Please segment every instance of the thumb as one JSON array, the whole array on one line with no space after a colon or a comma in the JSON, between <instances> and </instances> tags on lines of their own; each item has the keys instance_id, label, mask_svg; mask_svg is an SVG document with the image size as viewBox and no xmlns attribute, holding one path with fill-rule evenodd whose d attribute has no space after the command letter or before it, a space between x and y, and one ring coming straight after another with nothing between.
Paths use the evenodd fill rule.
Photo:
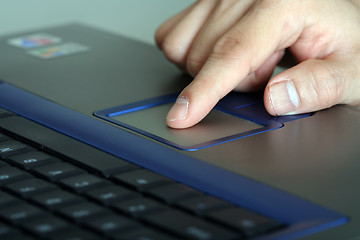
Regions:
<instances>
[{"instance_id":1,"label":"thumb","mask_svg":"<svg viewBox=\"0 0 360 240\"><path fill-rule=\"evenodd\" d=\"M315 111L322 109L328 108L336 104L344 103L345 104L358 104L360 100L360 82L356 80L357 70L351 66L355 64L348 61L332 59L320 60L311 59L303 62L279 74L269 81L264 94L264 103L268 112L273 115L286 115L297 114Z\"/></svg>"}]
</instances>

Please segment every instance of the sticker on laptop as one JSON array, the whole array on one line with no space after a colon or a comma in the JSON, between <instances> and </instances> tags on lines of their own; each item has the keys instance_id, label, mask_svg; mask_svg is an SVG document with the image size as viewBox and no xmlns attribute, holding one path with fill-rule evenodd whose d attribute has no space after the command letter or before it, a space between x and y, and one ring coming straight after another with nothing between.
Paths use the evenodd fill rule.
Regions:
<instances>
[{"instance_id":1,"label":"sticker on laptop","mask_svg":"<svg viewBox=\"0 0 360 240\"><path fill-rule=\"evenodd\" d=\"M28 54L43 59L51 59L66 56L72 55L89 51L89 47L79 44L80 43L68 42L70 43L66 43L58 45L35 49L28 51Z\"/></svg>"},{"instance_id":2,"label":"sticker on laptop","mask_svg":"<svg viewBox=\"0 0 360 240\"><path fill-rule=\"evenodd\" d=\"M61 42L61 38L45 33L37 33L35 34L28 35L24 36L21 36L16 38L12 38L8 40L8 44L12 46L18 47L24 49L29 49L50 45L57 44Z\"/></svg>"}]
</instances>

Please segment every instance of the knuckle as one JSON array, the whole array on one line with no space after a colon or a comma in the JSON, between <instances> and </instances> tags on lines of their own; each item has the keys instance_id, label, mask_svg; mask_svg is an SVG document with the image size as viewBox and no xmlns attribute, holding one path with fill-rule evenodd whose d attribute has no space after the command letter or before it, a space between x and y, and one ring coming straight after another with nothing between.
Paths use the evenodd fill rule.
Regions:
<instances>
[{"instance_id":1,"label":"knuckle","mask_svg":"<svg viewBox=\"0 0 360 240\"><path fill-rule=\"evenodd\" d=\"M162 48L163 43L164 35L162 31L163 31L161 27L159 27L156 31L154 35L155 42L158 47L161 48Z\"/></svg>"},{"instance_id":2,"label":"knuckle","mask_svg":"<svg viewBox=\"0 0 360 240\"><path fill-rule=\"evenodd\" d=\"M165 56L169 61L177 64L181 64L181 65L185 64L185 54L179 43L171 39L167 38L166 37L162 44L161 48Z\"/></svg>"},{"instance_id":3,"label":"knuckle","mask_svg":"<svg viewBox=\"0 0 360 240\"><path fill-rule=\"evenodd\" d=\"M227 34L222 37L216 42L214 46L210 57L214 60L219 64L222 64L222 67L226 67L230 69L241 69L245 76L253 72L257 68L254 64L253 57L253 47L251 46L251 42L247 42L248 39L244 38L242 33L238 32L234 34Z\"/></svg>"},{"instance_id":4,"label":"knuckle","mask_svg":"<svg viewBox=\"0 0 360 240\"><path fill-rule=\"evenodd\" d=\"M253 56L251 43L247 42L245 38L242 33L238 32L234 34L227 34L222 37L216 42L214 46L211 54L211 58L223 63L229 65L228 67L236 68L241 67L247 75L254 71L255 67L252 61Z\"/></svg>"},{"instance_id":5,"label":"knuckle","mask_svg":"<svg viewBox=\"0 0 360 240\"><path fill-rule=\"evenodd\" d=\"M311 76L310 77L310 87L312 90L313 99L317 102L319 106L328 107L332 106L338 103L340 103L343 96L345 83L346 74L342 68L334 67L330 65L324 64L309 64L309 68Z\"/></svg>"},{"instance_id":6,"label":"knuckle","mask_svg":"<svg viewBox=\"0 0 360 240\"><path fill-rule=\"evenodd\" d=\"M327 98L331 101L337 103L341 102L344 95L344 90L345 84L347 77L347 71L343 68L341 66L333 67L327 65L325 68L329 75L329 79L330 80L326 81L326 86L328 90L328 95L331 95Z\"/></svg>"},{"instance_id":7,"label":"knuckle","mask_svg":"<svg viewBox=\"0 0 360 240\"><path fill-rule=\"evenodd\" d=\"M215 44L213 50L213 54L218 57L221 58L239 58L241 53L245 46L244 45L243 37L241 33L237 33L236 36L228 34L225 35L220 38Z\"/></svg>"}]
</instances>

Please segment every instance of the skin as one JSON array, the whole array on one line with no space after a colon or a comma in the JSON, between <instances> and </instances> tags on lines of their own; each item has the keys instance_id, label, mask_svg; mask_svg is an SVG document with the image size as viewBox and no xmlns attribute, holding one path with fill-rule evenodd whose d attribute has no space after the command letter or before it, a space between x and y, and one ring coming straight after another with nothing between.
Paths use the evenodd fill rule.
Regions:
<instances>
[{"instance_id":1,"label":"skin","mask_svg":"<svg viewBox=\"0 0 360 240\"><path fill-rule=\"evenodd\" d=\"M338 104L360 105L360 0L199 0L166 21L156 31L155 38L157 45L164 53L167 58L182 70L192 75L194 79L181 93L177 101L167 115L167 126L174 128L185 128L193 126L204 118L220 99L233 90L240 91L253 91L264 89L264 103L268 112L273 115L295 114L316 111ZM270 79L275 66L283 57L285 49L289 50L299 64Z\"/></svg>"}]
</instances>

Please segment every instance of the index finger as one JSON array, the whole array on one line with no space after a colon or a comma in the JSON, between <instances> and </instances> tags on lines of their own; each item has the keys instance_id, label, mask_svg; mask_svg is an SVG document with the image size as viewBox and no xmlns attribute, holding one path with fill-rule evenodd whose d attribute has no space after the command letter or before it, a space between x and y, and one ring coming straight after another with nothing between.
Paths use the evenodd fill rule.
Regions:
<instances>
[{"instance_id":1,"label":"index finger","mask_svg":"<svg viewBox=\"0 0 360 240\"><path fill-rule=\"evenodd\" d=\"M299 20L291 22L297 25L288 28L290 12L285 16L284 11L280 14L282 10L281 6L269 8L256 4L239 22L224 35L217 42L203 67L195 78L181 93L177 101L167 115L167 125L173 128L186 128L194 125L204 118L216 104L217 102L237 86L244 78L257 69L278 49L287 47L296 40L300 33L301 25Z\"/></svg>"}]
</instances>

